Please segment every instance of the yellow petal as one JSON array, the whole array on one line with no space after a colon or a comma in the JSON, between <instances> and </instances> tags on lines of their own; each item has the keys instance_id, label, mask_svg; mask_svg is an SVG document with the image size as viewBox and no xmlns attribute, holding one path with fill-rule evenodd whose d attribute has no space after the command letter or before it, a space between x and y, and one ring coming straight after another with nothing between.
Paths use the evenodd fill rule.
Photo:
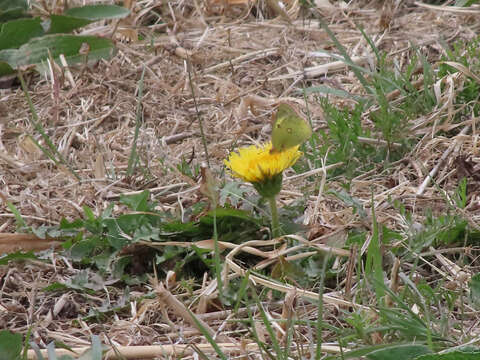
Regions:
<instances>
[{"instance_id":1,"label":"yellow petal","mask_svg":"<svg viewBox=\"0 0 480 360\"><path fill-rule=\"evenodd\" d=\"M294 164L303 153L298 150L299 146L293 147L280 152L271 152L272 146L271 142L259 146L253 145L239 149L231 153L228 158L224 163L231 171L233 175L246 181L253 183L266 181L281 173L286 169Z\"/></svg>"}]
</instances>

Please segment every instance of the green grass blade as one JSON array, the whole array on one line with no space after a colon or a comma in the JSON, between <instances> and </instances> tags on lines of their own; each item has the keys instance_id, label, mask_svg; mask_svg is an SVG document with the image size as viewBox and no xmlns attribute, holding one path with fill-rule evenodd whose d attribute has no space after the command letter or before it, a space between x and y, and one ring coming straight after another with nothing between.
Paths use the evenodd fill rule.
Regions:
<instances>
[{"instance_id":1,"label":"green grass blade","mask_svg":"<svg viewBox=\"0 0 480 360\"><path fill-rule=\"evenodd\" d=\"M75 171L66 161L48 136L40 123L32 101L27 88L21 71L18 71L18 76L20 80L23 91L29 105L32 116L29 120L34 127L41 135L45 142L49 147L51 152L57 156L59 160L55 160L53 156L46 155L50 158L58 165L59 162L66 166L79 182L81 179L79 175ZM46 152L44 148L40 147L40 148L45 154ZM39 146L38 142L34 142Z\"/></svg>"},{"instance_id":2,"label":"green grass blade","mask_svg":"<svg viewBox=\"0 0 480 360\"><path fill-rule=\"evenodd\" d=\"M318 292L318 305L317 310L316 333L316 348L315 359L320 360L321 358L322 343L323 343L322 331L324 327L323 320L323 296L325 285L325 280L327 268L328 261L330 257L329 255L324 258L322 268Z\"/></svg>"},{"instance_id":3,"label":"green grass blade","mask_svg":"<svg viewBox=\"0 0 480 360\"><path fill-rule=\"evenodd\" d=\"M8 200L7 205L8 209L12 212L16 220L19 227L24 228L28 228L28 227L22 216L18 210L14 205L14 204L9 201Z\"/></svg>"},{"instance_id":4,"label":"green grass blade","mask_svg":"<svg viewBox=\"0 0 480 360\"><path fill-rule=\"evenodd\" d=\"M144 82L145 66L144 66L138 85L137 105L136 112L136 123L133 142L132 141L132 146L128 162L127 175L130 176L132 175L136 164L138 162L137 149L137 144L139 133L140 128L143 121L142 106L143 92Z\"/></svg>"},{"instance_id":5,"label":"green grass blade","mask_svg":"<svg viewBox=\"0 0 480 360\"><path fill-rule=\"evenodd\" d=\"M23 350L22 360L27 360L28 358L28 350L30 346L30 339L32 331L33 326L30 326L27 331L26 335L25 336L25 340L22 342L24 343Z\"/></svg>"},{"instance_id":6,"label":"green grass blade","mask_svg":"<svg viewBox=\"0 0 480 360\"><path fill-rule=\"evenodd\" d=\"M358 79L364 88L368 93L372 94L374 93L372 89L367 81L364 77L360 70L356 67L354 63L348 54L346 50L333 33L328 26L323 20L319 18L319 22L322 27L326 32L344 58L343 60L350 66Z\"/></svg>"},{"instance_id":7,"label":"green grass blade","mask_svg":"<svg viewBox=\"0 0 480 360\"><path fill-rule=\"evenodd\" d=\"M248 315L251 327L248 330L258 345L260 349L262 349L269 359L274 360L276 360L276 358L268 349L263 341L261 341L256 330L255 324L255 320L253 319L253 315L250 308L249 303L247 306ZM247 293L246 295L245 293L245 301L248 303ZM262 359L265 359L264 355L265 354L261 353Z\"/></svg>"},{"instance_id":8,"label":"green grass blade","mask_svg":"<svg viewBox=\"0 0 480 360\"><path fill-rule=\"evenodd\" d=\"M250 270L247 270L247 271L244 277L243 278L238 291L238 298L233 310L234 315L235 314L237 313L241 303L241 301L244 297L245 296L247 287L249 282Z\"/></svg>"},{"instance_id":9,"label":"green grass blade","mask_svg":"<svg viewBox=\"0 0 480 360\"><path fill-rule=\"evenodd\" d=\"M187 70L189 81L190 89L192 94L192 98L194 103L197 119L199 123L200 133L201 133L202 143L204 148L206 159L207 164L210 169L210 164L207 144L206 137L204 132L204 128L202 119L200 115L196 98L193 84L192 73L191 75L192 69L191 62L187 60Z\"/></svg>"},{"instance_id":10,"label":"green grass blade","mask_svg":"<svg viewBox=\"0 0 480 360\"><path fill-rule=\"evenodd\" d=\"M227 357L220 348L209 332L190 310L188 310L197 327L205 337L217 354L222 360L227 360Z\"/></svg>"},{"instance_id":11,"label":"green grass blade","mask_svg":"<svg viewBox=\"0 0 480 360\"><path fill-rule=\"evenodd\" d=\"M385 292L384 291L384 287L379 285L383 284L383 280L382 257L380 247L380 237L379 233L378 224L375 213L373 195L372 193L372 238L370 239L370 243L368 247L366 264L365 268L365 272L367 277L373 276L374 282L374 286L378 304L383 304Z\"/></svg>"},{"instance_id":12,"label":"green grass blade","mask_svg":"<svg viewBox=\"0 0 480 360\"><path fill-rule=\"evenodd\" d=\"M355 24L369 45L372 49L375 54L376 58L377 58L377 62L379 62L381 61L381 57L380 53L378 49L374 43L371 39L365 32L363 26L362 26L359 24Z\"/></svg>"},{"instance_id":13,"label":"green grass blade","mask_svg":"<svg viewBox=\"0 0 480 360\"><path fill-rule=\"evenodd\" d=\"M272 342L272 346L277 355L276 359L288 359L288 349L284 352L281 347L278 341L277 337L262 305L255 290L252 288L253 297L258 307L262 320L263 324L264 324L267 331L270 336Z\"/></svg>"},{"instance_id":14,"label":"green grass blade","mask_svg":"<svg viewBox=\"0 0 480 360\"><path fill-rule=\"evenodd\" d=\"M223 297L223 285L222 272L220 256L220 251L218 235L217 224L217 212L216 205L218 204L213 204L215 208L214 207L213 214L213 228L214 232L213 236L214 240L214 263L217 282L217 287L219 291L219 295L221 300Z\"/></svg>"}]
</instances>

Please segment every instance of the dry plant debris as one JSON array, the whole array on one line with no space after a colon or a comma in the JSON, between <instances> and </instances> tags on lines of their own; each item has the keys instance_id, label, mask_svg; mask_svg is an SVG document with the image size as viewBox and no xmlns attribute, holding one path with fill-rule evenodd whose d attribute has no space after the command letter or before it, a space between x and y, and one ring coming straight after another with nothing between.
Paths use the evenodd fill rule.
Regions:
<instances>
[{"instance_id":1,"label":"dry plant debris","mask_svg":"<svg viewBox=\"0 0 480 360\"><path fill-rule=\"evenodd\" d=\"M29 108L20 87L0 90L0 229L1 250L10 235L15 241L14 248L30 249L32 236L14 234L17 223L6 202L12 203L30 226L55 225L63 218L73 220L83 216L82 206L87 206L99 215L115 198L147 189L172 213L201 200L200 184L178 172L176 165L188 158L196 165L206 161L196 110L203 119L212 172L221 174L224 158L232 147L268 139L272 104L288 100L304 107L303 87L331 84L352 94L363 94L362 86L346 64L325 54L338 51L317 20L296 1L285 1L285 7L275 8L275 1L131 1L132 16L119 24L118 55L84 70L55 68L47 76L28 75L29 90L43 126L58 149L82 178L78 182L66 169L57 167L34 145L29 135L38 138L29 121ZM91 334L102 334L104 343L117 345L126 358L174 358L180 354L191 359L196 348L211 350L198 328L182 311L195 311L226 353L241 355L256 350L255 344L244 342L248 335L229 320L234 313L217 308L216 282L210 279L191 295L174 283L171 288L137 285L130 290L132 299L156 292L158 297L130 303L130 311L101 314L102 322L88 321L91 308L112 304L124 305L122 288L81 294L69 289L59 298L55 292L40 291L51 283L64 283L84 270L73 267L66 258L53 251L49 264L29 259L0 267L0 327L24 334L32 326L32 341L42 346L55 339L79 350L89 344ZM453 123L455 94L470 75L466 68L455 74L442 79L435 89L438 105L432 112L411 121L409 131L421 139L404 158L378 173L376 168L353 179L350 192L369 212L373 201L378 222L396 230L406 227L405 219L390 205L398 199L413 214L416 225L425 222L424 214L416 209L431 208L440 213L445 210L445 199L458 187L458 173L478 181L477 117L466 118L462 123ZM469 41L478 35L477 9L454 9L417 2L371 1L316 1L318 7L313 12L319 13L357 66L376 67L376 58L356 24L360 23L377 47L402 69L412 58L415 45L432 65L443 53L439 38L449 44L459 40ZM339 199L324 193L309 195L304 222L312 229L308 240L297 235L296 239L334 256L352 258L354 253L327 245L329 239L343 238L348 228L371 223L371 216L361 219ZM265 307L269 317L317 319L317 308L304 299L318 299L318 294L253 276L254 284L286 293L285 307L275 302ZM223 280L245 276L245 270L234 260L237 252L264 256L258 268L269 266L280 254L288 259L290 248L281 245L275 253L265 253L260 242L253 241L239 245L219 244L229 248ZM355 264L349 261L349 275L331 294L325 293L326 321L335 322L341 307L362 308L351 293ZM427 276L441 276L457 287L463 287L475 270L453 264L440 250L430 249L437 258L433 273L420 269ZM317 176L332 189L342 189L342 178L329 179L323 167L299 176L288 174L281 196L284 203L303 197L302 184L308 176ZM144 68L143 121L136 146L141 164L133 176L125 176L135 130L137 83ZM316 93L305 96L315 130L325 129L326 123ZM479 193L473 192L465 209L457 209L475 229L480 218ZM466 321L478 337L478 315L471 309L465 309ZM339 108L352 108L355 100L330 97L330 101ZM113 25L108 22L85 31L111 35ZM451 249L470 258L479 254L477 249ZM391 287L399 287L398 265L395 261ZM327 343L335 336L325 331L325 351L340 351ZM269 336L260 321L257 330L260 338ZM300 342L308 343L310 336L299 328ZM368 114L363 114L364 127L374 129ZM395 91L386 96L394 104L401 95ZM280 326L275 330L281 339L286 330ZM368 138L362 141L383 145L380 140ZM90 283L103 286L91 273ZM456 137L443 135L458 128ZM58 246L58 238L45 246ZM118 205L113 211L120 213L125 209ZM356 250L363 255L368 245ZM422 91L422 80L415 83ZM237 313L246 316L246 308ZM342 167L337 163L326 168Z\"/></svg>"}]
</instances>

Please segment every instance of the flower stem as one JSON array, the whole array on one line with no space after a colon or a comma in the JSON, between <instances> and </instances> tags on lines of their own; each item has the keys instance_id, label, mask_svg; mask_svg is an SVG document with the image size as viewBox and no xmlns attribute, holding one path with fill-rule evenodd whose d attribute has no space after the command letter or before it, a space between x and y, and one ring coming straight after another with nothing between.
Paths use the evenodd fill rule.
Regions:
<instances>
[{"instance_id":1,"label":"flower stem","mask_svg":"<svg viewBox=\"0 0 480 360\"><path fill-rule=\"evenodd\" d=\"M272 197L268 197L269 205L270 203L271 212L272 232L272 238L276 238L280 236L280 230L279 226L278 213L275 196L270 196Z\"/></svg>"}]
</instances>

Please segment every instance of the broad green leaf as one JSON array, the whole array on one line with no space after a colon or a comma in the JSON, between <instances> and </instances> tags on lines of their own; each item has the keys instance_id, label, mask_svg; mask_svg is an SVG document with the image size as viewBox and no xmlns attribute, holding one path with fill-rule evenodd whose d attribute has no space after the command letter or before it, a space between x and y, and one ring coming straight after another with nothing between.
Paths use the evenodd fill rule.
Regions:
<instances>
[{"instance_id":1,"label":"broad green leaf","mask_svg":"<svg viewBox=\"0 0 480 360\"><path fill-rule=\"evenodd\" d=\"M95 61L102 58L110 58L114 53L114 47L113 42L109 39L99 38L92 36L81 36L58 34L53 35L48 35L30 40L27 44L22 45L19 49L7 49L0 51L0 61L4 61L14 68L22 66L36 64L38 71L42 72L42 64L46 63L49 51L56 61L62 53L69 64L84 63L88 58L88 61ZM89 45L88 57L79 53L80 49L86 45Z\"/></svg>"},{"instance_id":2,"label":"broad green leaf","mask_svg":"<svg viewBox=\"0 0 480 360\"><path fill-rule=\"evenodd\" d=\"M60 229L65 230L80 229L83 227L84 223L82 219L76 219L71 222L64 218L62 218L60 222Z\"/></svg>"},{"instance_id":3,"label":"broad green leaf","mask_svg":"<svg viewBox=\"0 0 480 360\"><path fill-rule=\"evenodd\" d=\"M15 360L20 358L22 347L22 334L15 334L8 331L4 330L0 332L0 360Z\"/></svg>"},{"instance_id":4,"label":"broad green leaf","mask_svg":"<svg viewBox=\"0 0 480 360\"><path fill-rule=\"evenodd\" d=\"M371 352L366 357L370 360L399 360L397 359L407 360L414 359L421 355L428 354L432 352L428 347L424 345L410 344L405 344L403 345L398 345L392 346Z\"/></svg>"},{"instance_id":5,"label":"broad green leaf","mask_svg":"<svg viewBox=\"0 0 480 360\"><path fill-rule=\"evenodd\" d=\"M20 19L7 22L2 24L0 32L0 50L7 49L15 49L28 42L31 39L43 35L44 33L40 18L35 18L33 19Z\"/></svg>"},{"instance_id":6,"label":"broad green leaf","mask_svg":"<svg viewBox=\"0 0 480 360\"><path fill-rule=\"evenodd\" d=\"M56 15L52 14L50 17L48 31L49 34L64 33L68 33L78 28L82 27L91 23L93 21L86 19L69 16L61 15Z\"/></svg>"},{"instance_id":7,"label":"broad green leaf","mask_svg":"<svg viewBox=\"0 0 480 360\"><path fill-rule=\"evenodd\" d=\"M233 217L253 222L257 222L257 220L255 219L246 212L241 210L229 208L217 208L216 211L216 215L217 219L221 219L227 217ZM209 216L213 216L213 210L208 213Z\"/></svg>"},{"instance_id":8,"label":"broad green leaf","mask_svg":"<svg viewBox=\"0 0 480 360\"><path fill-rule=\"evenodd\" d=\"M96 219L94 212L88 207L87 206L83 206L83 211L84 209L85 216L88 220L93 221Z\"/></svg>"},{"instance_id":9,"label":"broad green leaf","mask_svg":"<svg viewBox=\"0 0 480 360\"><path fill-rule=\"evenodd\" d=\"M136 216L135 215L127 214L128 215L123 215L118 219L105 219L103 222L107 230L106 239L111 246L118 250L119 250L129 243L131 237L129 234L133 229L140 215Z\"/></svg>"},{"instance_id":10,"label":"broad green leaf","mask_svg":"<svg viewBox=\"0 0 480 360\"><path fill-rule=\"evenodd\" d=\"M152 206L148 202L149 196L150 198L150 193L148 190L144 190L144 191L138 194L125 196L123 194L120 198L120 202L128 206L131 210L138 211L150 211L152 210Z\"/></svg>"},{"instance_id":11,"label":"broad green leaf","mask_svg":"<svg viewBox=\"0 0 480 360\"><path fill-rule=\"evenodd\" d=\"M70 252L72 258L77 261L81 261L85 258L91 257L97 247L99 247L100 240L95 237L91 237L84 240L82 240L76 243L71 247Z\"/></svg>"},{"instance_id":12,"label":"broad green leaf","mask_svg":"<svg viewBox=\"0 0 480 360\"><path fill-rule=\"evenodd\" d=\"M171 235L180 234L180 233L186 236L191 235L191 236L198 235L200 231L197 225L193 222L183 223L179 221L172 221L162 225L162 231L163 229L162 235L165 236Z\"/></svg>"},{"instance_id":13,"label":"broad green leaf","mask_svg":"<svg viewBox=\"0 0 480 360\"><path fill-rule=\"evenodd\" d=\"M225 225L229 223L238 225L239 220L243 220L247 222L257 223L258 221L246 212L241 210L228 208L216 208L216 221L221 223ZM214 221L214 212L210 211L207 215L200 218L200 224L211 226Z\"/></svg>"},{"instance_id":14,"label":"broad green leaf","mask_svg":"<svg viewBox=\"0 0 480 360\"><path fill-rule=\"evenodd\" d=\"M123 18L129 15L130 11L126 8L114 5L88 5L83 7L72 8L66 11L65 15L86 19L94 21L104 19L110 19Z\"/></svg>"}]
</instances>

